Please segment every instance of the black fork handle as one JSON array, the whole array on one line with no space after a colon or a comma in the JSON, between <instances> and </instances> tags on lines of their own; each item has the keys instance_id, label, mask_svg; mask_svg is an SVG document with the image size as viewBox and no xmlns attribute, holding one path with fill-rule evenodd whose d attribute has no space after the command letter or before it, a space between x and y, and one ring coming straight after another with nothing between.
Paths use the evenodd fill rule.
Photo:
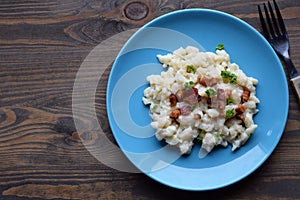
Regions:
<instances>
[{"instance_id":1,"label":"black fork handle","mask_svg":"<svg viewBox=\"0 0 300 200\"><path fill-rule=\"evenodd\" d=\"M300 101L300 76L297 71L293 63L289 57L283 57L284 60L287 66L288 71L290 76L291 83L292 83L296 92L298 99L299 103Z\"/></svg>"},{"instance_id":2,"label":"black fork handle","mask_svg":"<svg viewBox=\"0 0 300 200\"><path fill-rule=\"evenodd\" d=\"M283 58L287 66L288 72L290 76L291 79L296 77L299 76L299 75L291 59L288 57L283 56Z\"/></svg>"}]
</instances>

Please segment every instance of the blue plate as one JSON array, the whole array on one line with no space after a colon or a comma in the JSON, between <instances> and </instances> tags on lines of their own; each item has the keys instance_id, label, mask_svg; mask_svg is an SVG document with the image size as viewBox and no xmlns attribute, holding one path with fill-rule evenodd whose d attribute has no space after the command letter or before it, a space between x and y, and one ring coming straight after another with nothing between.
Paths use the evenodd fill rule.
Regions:
<instances>
[{"instance_id":1,"label":"blue plate","mask_svg":"<svg viewBox=\"0 0 300 200\"><path fill-rule=\"evenodd\" d=\"M214 189L226 186L236 182L247 176L260 166L271 154L280 140L286 123L288 111L288 89L286 77L279 59L264 37L252 27L243 21L231 15L219 11L204 9L187 9L169 13L155 19L144 26L130 38L120 52L113 65L109 78L107 90L107 109L110 126L118 145L131 162L141 171L157 181L169 186L180 189L197 191ZM230 145L226 148L216 148L207 156L199 154L200 144L195 144L190 155L180 157L176 150L171 148L163 142L158 142L154 135L154 130L150 125L149 107L142 105L143 90L149 86L146 77L151 74L158 74L163 70L156 57L157 54L165 54L181 47L185 47L190 45L195 46L203 51L214 51L218 43L224 43L226 51L231 55L231 62L236 62L246 74L259 80L257 87L257 95L260 100L258 107L259 113L255 115L254 120L258 127L245 145L233 153Z\"/></svg>"}]
</instances>

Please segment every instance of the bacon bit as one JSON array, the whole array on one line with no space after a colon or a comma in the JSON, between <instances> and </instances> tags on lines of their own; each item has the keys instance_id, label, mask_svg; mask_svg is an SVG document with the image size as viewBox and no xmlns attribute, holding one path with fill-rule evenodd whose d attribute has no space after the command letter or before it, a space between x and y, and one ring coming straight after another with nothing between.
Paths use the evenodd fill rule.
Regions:
<instances>
[{"instance_id":1,"label":"bacon bit","mask_svg":"<svg viewBox=\"0 0 300 200\"><path fill-rule=\"evenodd\" d=\"M208 97L207 99L207 103L209 108L218 108L219 106L219 101L216 96L212 96L214 97Z\"/></svg>"},{"instance_id":2,"label":"bacon bit","mask_svg":"<svg viewBox=\"0 0 300 200\"><path fill-rule=\"evenodd\" d=\"M210 98L207 99L207 103L210 107L212 103L212 99Z\"/></svg>"},{"instance_id":3,"label":"bacon bit","mask_svg":"<svg viewBox=\"0 0 300 200\"><path fill-rule=\"evenodd\" d=\"M198 77L198 80L199 84L203 85L203 86L207 87L206 81L205 80L205 76L202 75Z\"/></svg>"},{"instance_id":4,"label":"bacon bit","mask_svg":"<svg viewBox=\"0 0 300 200\"><path fill-rule=\"evenodd\" d=\"M177 100L181 101L184 95L184 94L183 90L178 90L176 93Z\"/></svg>"},{"instance_id":5,"label":"bacon bit","mask_svg":"<svg viewBox=\"0 0 300 200\"><path fill-rule=\"evenodd\" d=\"M171 94L169 97L171 107L172 107L176 106L177 102L177 98L175 94Z\"/></svg>"},{"instance_id":6,"label":"bacon bit","mask_svg":"<svg viewBox=\"0 0 300 200\"><path fill-rule=\"evenodd\" d=\"M181 102L185 102L190 104L193 105L199 102L198 99L198 90L197 88L193 88L189 90L178 90L176 94L177 99L180 103L181 100Z\"/></svg>"},{"instance_id":7,"label":"bacon bit","mask_svg":"<svg viewBox=\"0 0 300 200\"><path fill-rule=\"evenodd\" d=\"M198 103L198 95L195 95L194 91L191 90L190 92L186 91L184 94L184 96L183 101L192 105Z\"/></svg>"},{"instance_id":8,"label":"bacon bit","mask_svg":"<svg viewBox=\"0 0 300 200\"><path fill-rule=\"evenodd\" d=\"M245 107L241 104L239 104L237 108L234 110L239 114L246 112L245 111Z\"/></svg>"},{"instance_id":9,"label":"bacon bit","mask_svg":"<svg viewBox=\"0 0 300 200\"><path fill-rule=\"evenodd\" d=\"M216 78L209 77L202 75L198 77L198 80L199 84L200 84L206 87L208 86L210 87L216 85L218 82Z\"/></svg>"},{"instance_id":10,"label":"bacon bit","mask_svg":"<svg viewBox=\"0 0 300 200\"><path fill-rule=\"evenodd\" d=\"M208 79L207 85L211 87L212 86L216 85L218 82L216 78L212 78Z\"/></svg>"},{"instance_id":11,"label":"bacon bit","mask_svg":"<svg viewBox=\"0 0 300 200\"><path fill-rule=\"evenodd\" d=\"M179 90L177 91L175 96L177 101L178 102L179 102L183 101L192 105L193 105L201 101L201 97L198 93L198 89L193 87L189 90Z\"/></svg>"},{"instance_id":12,"label":"bacon bit","mask_svg":"<svg viewBox=\"0 0 300 200\"><path fill-rule=\"evenodd\" d=\"M219 88L217 90L218 95L218 99L221 100L225 100L230 97L231 93L231 90L226 89L226 90Z\"/></svg>"},{"instance_id":13,"label":"bacon bit","mask_svg":"<svg viewBox=\"0 0 300 200\"><path fill-rule=\"evenodd\" d=\"M198 89L194 87L192 87L193 90L196 95L198 95Z\"/></svg>"},{"instance_id":14,"label":"bacon bit","mask_svg":"<svg viewBox=\"0 0 300 200\"><path fill-rule=\"evenodd\" d=\"M202 99L200 95L197 96L197 100L199 103Z\"/></svg>"},{"instance_id":15,"label":"bacon bit","mask_svg":"<svg viewBox=\"0 0 300 200\"><path fill-rule=\"evenodd\" d=\"M181 113L181 110L180 109L177 109L173 110L170 114L170 118L177 119Z\"/></svg>"},{"instance_id":16,"label":"bacon bit","mask_svg":"<svg viewBox=\"0 0 300 200\"><path fill-rule=\"evenodd\" d=\"M244 121L245 119L244 115L240 114L238 114L237 113L236 118L241 120Z\"/></svg>"},{"instance_id":17,"label":"bacon bit","mask_svg":"<svg viewBox=\"0 0 300 200\"><path fill-rule=\"evenodd\" d=\"M219 100L225 100L225 90L223 89L218 88L217 91L218 96L217 94L217 96Z\"/></svg>"},{"instance_id":18,"label":"bacon bit","mask_svg":"<svg viewBox=\"0 0 300 200\"><path fill-rule=\"evenodd\" d=\"M231 91L232 90L229 89L225 90L225 97L226 99L230 97L231 95Z\"/></svg>"},{"instance_id":19,"label":"bacon bit","mask_svg":"<svg viewBox=\"0 0 300 200\"><path fill-rule=\"evenodd\" d=\"M250 95L250 91L246 89L244 89L242 95L241 99L242 97L242 102L247 102L249 99Z\"/></svg>"},{"instance_id":20,"label":"bacon bit","mask_svg":"<svg viewBox=\"0 0 300 200\"><path fill-rule=\"evenodd\" d=\"M189 106L183 106L181 109L181 114L184 116L189 115L191 112L191 107Z\"/></svg>"},{"instance_id":21,"label":"bacon bit","mask_svg":"<svg viewBox=\"0 0 300 200\"><path fill-rule=\"evenodd\" d=\"M198 93L198 89L193 87L194 88L192 88L197 98L197 101L200 102L201 101L201 97Z\"/></svg>"},{"instance_id":22,"label":"bacon bit","mask_svg":"<svg viewBox=\"0 0 300 200\"><path fill-rule=\"evenodd\" d=\"M201 119L201 116L198 114L194 114L194 119L196 120Z\"/></svg>"},{"instance_id":23,"label":"bacon bit","mask_svg":"<svg viewBox=\"0 0 300 200\"><path fill-rule=\"evenodd\" d=\"M219 103L218 107L220 110L224 110L226 106L226 102L224 101L218 101L218 105Z\"/></svg>"}]
</instances>

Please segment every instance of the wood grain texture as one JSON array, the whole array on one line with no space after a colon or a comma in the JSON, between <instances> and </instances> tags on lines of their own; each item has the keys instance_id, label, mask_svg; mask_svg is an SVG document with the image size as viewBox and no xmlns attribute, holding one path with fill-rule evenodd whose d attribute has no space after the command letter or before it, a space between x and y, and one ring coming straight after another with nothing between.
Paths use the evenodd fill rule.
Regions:
<instances>
[{"instance_id":1,"label":"wood grain texture","mask_svg":"<svg viewBox=\"0 0 300 200\"><path fill-rule=\"evenodd\" d=\"M256 5L266 2L261 0L152 0L63 0L32 1L22 0L1 0L0 5L0 193L0 199L144 199L168 199L172 196L181 199L203 199L207 198L236 199L300 199L300 106L289 82L290 102L288 120L284 133L275 151L261 167L242 181L222 189L204 192L188 192L174 189L160 184L141 174L120 172L110 168L96 160L86 149L79 138L74 122L72 110L72 97L74 81L79 68L86 57L95 46L106 39L120 32L136 28L161 15L175 10L196 7L214 9L226 12L242 19L261 32ZM291 43L291 56L296 67L300 72L300 2L293 0L277 0L286 24ZM110 68L109 66L100 79L96 93L96 111L101 127L109 139L114 143L114 139L108 124L105 107L105 92ZM131 2L140 2L147 6L147 14L139 20L127 18L124 10ZM82 114L77 120L84 124L89 124L91 115L87 112ZM87 130L85 139L93 140L93 130Z\"/></svg>"}]
</instances>

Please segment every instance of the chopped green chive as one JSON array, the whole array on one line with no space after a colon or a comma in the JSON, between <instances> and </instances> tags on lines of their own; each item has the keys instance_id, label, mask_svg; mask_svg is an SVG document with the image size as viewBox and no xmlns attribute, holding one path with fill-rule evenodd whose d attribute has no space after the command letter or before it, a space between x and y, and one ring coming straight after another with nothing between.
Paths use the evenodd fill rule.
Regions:
<instances>
[{"instance_id":1,"label":"chopped green chive","mask_svg":"<svg viewBox=\"0 0 300 200\"><path fill-rule=\"evenodd\" d=\"M191 106L191 110L193 111L196 107L196 105L194 104L192 105Z\"/></svg>"},{"instance_id":2,"label":"chopped green chive","mask_svg":"<svg viewBox=\"0 0 300 200\"><path fill-rule=\"evenodd\" d=\"M232 84L235 84L237 81L237 76L235 74L230 80L231 85Z\"/></svg>"},{"instance_id":3,"label":"chopped green chive","mask_svg":"<svg viewBox=\"0 0 300 200\"><path fill-rule=\"evenodd\" d=\"M218 44L216 48L216 50L224 50L224 44Z\"/></svg>"},{"instance_id":4,"label":"chopped green chive","mask_svg":"<svg viewBox=\"0 0 300 200\"><path fill-rule=\"evenodd\" d=\"M228 81L232 84L235 84L237 81L237 76L235 74L225 70L226 71L221 71L221 75L224 80L230 80Z\"/></svg>"},{"instance_id":5,"label":"chopped green chive","mask_svg":"<svg viewBox=\"0 0 300 200\"><path fill-rule=\"evenodd\" d=\"M196 139L198 140L196 141L200 141L199 142L203 140L203 138L206 133L206 131L202 129L198 129L198 135Z\"/></svg>"},{"instance_id":6,"label":"chopped green chive","mask_svg":"<svg viewBox=\"0 0 300 200\"><path fill-rule=\"evenodd\" d=\"M198 140L196 141L202 141L203 140L203 136L199 134L196 139Z\"/></svg>"},{"instance_id":7,"label":"chopped green chive","mask_svg":"<svg viewBox=\"0 0 300 200\"><path fill-rule=\"evenodd\" d=\"M233 117L235 114L235 110L233 109L229 109L231 110L226 110L226 117L227 119Z\"/></svg>"},{"instance_id":8,"label":"chopped green chive","mask_svg":"<svg viewBox=\"0 0 300 200\"><path fill-rule=\"evenodd\" d=\"M228 99L227 97L227 105L229 105L233 103L233 99L229 97Z\"/></svg>"},{"instance_id":9,"label":"chopped green chive","mask_svg":"<svg viewBox=\"0 0 300 200\"><path fill-rule=\"evenodd\" d=\"M188 91L191 89L194 84L194 82L192 81L188 81L190 82L185 82L184 85L185 89Z\"/></svg>"},{"instance_id":10,"label":"chopped green chive","mask_svg":"<svg viewBox=\"0 0 300 200\"><path fill-rule=\"evenodd\" d=\"M217 137L221 137L225 135L221 133L220 133L216 133L215 136Z\"/></svg>"},{"instance_id":11,"label":"chopped green chive","mask_svg":"<svg viewBox=\"0 0 300 200\"><path fill-rule=\"evenodd\" d=\"M195 74L196 72L196 70L194 66L192 65L188 65L186 71L187 73L191 73Z\"/></svg>"},{"instance_id":12,"label":"chopped green chive","mask_svg":"<svg viewBox=\"0 0 300 200\"><path fill-rule=\"evenodd\" d=\"M217 95L217 92L213 89L209 88L211 89L207 89L205 92L207 95L209 97Z\"/></svg>"},{"instance_id":13,"label":"chopped green chive","mask_svg":"<svg viewBox=\"0 0 300 200\"><path fill-rule=\"evenodd\" d=\"M153 108L153 110L156 110L158 107L158 105L154 105Z\"/></svg>"}]
</instances>

